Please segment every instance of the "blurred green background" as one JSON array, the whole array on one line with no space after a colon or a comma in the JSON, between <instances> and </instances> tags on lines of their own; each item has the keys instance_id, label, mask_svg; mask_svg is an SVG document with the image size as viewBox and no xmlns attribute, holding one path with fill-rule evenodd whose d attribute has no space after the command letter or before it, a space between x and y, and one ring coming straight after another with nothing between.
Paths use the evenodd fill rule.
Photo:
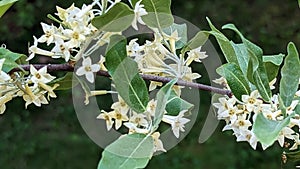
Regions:
<instances>
[{"instance_id":1,"label":"blurred green background","mask_svg":"<svg viewBox=\"0 0 300 169\"><path fill-rule=\"evenodd\" d=\"M58 92L58 99L52 99L51 104L38 108L31 106L24 111L24 103L20 98L8 104L6 113L0 117L0 169L95 169L99 160L102 149L92 142L84 132L78 121L72 105L72 99L70 91ZM300 11L296 0L285 1L279 0L268 1L264 0L233 0L229 1L211 0L186 0L184 1L173 1L172 10L175 15L184 18L203 29L209 29L204 17L208 16L218 28L227 23L233 23L250 39L262 47L266 54L286 53L286 46L289 41L294 41L299 48L300 42L300 29L299 25ZM282 151L277 144L264 152L259 147L256 152L246 143L236 143L234 137L231 132L221 132L222 124L208 141L203 144L198 144L198 137L206 117L210 102L210 93L201 91L201 104L197 121L190 133L179 145L163 155L155 156L146 169L162 168L169 169L197 168L214 169L259 169L270 168L274 169L285 168L294 168L292 164L283 166L281 162L281 155ZM32 42L32 35L40 36L42 32L39 22L52 22L46 18L46 13L55 13L55 5L66 8L73 2L60 0L56 1L42 0L19 0L0 20L0 44L6 44L7 48L13 51L27 54L28 42ZM78 7L83 4L84 0L79 0L74 2ZM225 31L227 35L235 39L235 35ZM202 78L199 82L206 83L208 79ZM196 70L203 71L200 65ZM103 106L107 102L102 102Z\"/></svg>"}]
</instances>

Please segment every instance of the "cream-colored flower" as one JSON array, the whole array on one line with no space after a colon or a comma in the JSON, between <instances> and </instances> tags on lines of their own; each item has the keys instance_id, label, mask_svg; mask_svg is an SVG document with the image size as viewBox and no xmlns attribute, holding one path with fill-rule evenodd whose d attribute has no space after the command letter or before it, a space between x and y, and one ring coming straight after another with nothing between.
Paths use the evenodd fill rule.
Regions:
<instances>
[{"instance_id":1,"label":"cream-colored flower","mask_svg":"<svg viewBox=\"0 0 300 169\"><path fill-rule=\"evenodd\" d=\"M250 142L249 143L250 145L255 151L257 146L258 141L255 135L252 131L248 130L240 130L240 132L238 136L237 137L237 142L244 141Z\"/></svg>"},{"instance_id":2,"label":"cream-colored flower","mask_svg":"<svg viewBox=\"0 0 300 169\"><path fill-rule=\"evenodd\" d=\"M44 24L46 23L41 23L42 28L44 32L44 36L43 34L37 41L40 43L42 43L46 42L47 44L48 45L49 45L55 41L56 27L52 25Z\"/></svg>"},{"instance_id":3,"label":"cream-colored flower","mask_svg":"<svg viewBox=\"0 0 300 169\"><path fill-rule=\"evenodd\" d=\"M99 71L100 69L100 65L98 64L92 64L92 62L90 58L91 57L86 57L88 58L84 58L82 62L82 66L77 69L76 74L79 76L85 75L86 79L91 83L95 82L94 81L94 73Z\"/></svg>"},{"instance_id":4,"label":"cream-colored flower","mask_svg":"<svg viewBox=\"0 0 300 169\"><path fill-rule=\"evenodd\" d=\"M148 134L150 130L149 130L145 128L140 128L136 126L137 125L131 122L125 122L124 125L125 126L129 129L129 134L137 133L144 134Z\"/></svg>"},{"instance_id":5,"label":"cream-colored flower","mask_svg":"<svg viewBox=\"0 0 300 169\"><path fill-rule=\"evenodd\" d=\"M0 59L0 82L7 81L9 81L11 78L8 74L3 71L2 70L5 60L4 58L2 59Z\"/></svg>"},{"instance_id":6,"label":"cream-colored flower","mask_svg":"<svg viewBox=\"0 0 300 169\"><path fill-rule=\"evenodd\" d=\"M66 62L68 62L71 56L70 49L72 48L68 45L70 44L65 42L61 39L57 39L55 42L55 45L51 51L52 52L56 54L51 57L54 58L64 58Z\"/></svg>"},{"instance_id":7,"label":"cream-colored flower","mask_svg":"<svg viewBox=\"0 0 300 169\"><path fill-rule=\"evenodd\" d=\"M187 65L190 65L193 61L200 62L202 61L199 59L204 59L208 57L208 55L206 55L206 52L201 52L201 46L197 48L192 50L187 53L188 55L187 60L186 58L185 65L189 66Z\"/></svg>"},{"instance_id":8,"label":"cream-colored flower","mask_svg":"<svg viewBox=\"0 0 300 169\"><path fill-rule=\"evenodd\" d=\"M48 83L55 79L55 77L50 75L51 74L47 73L47 66L45 66L38 70L32 65L30 65L30 70L31 76L30 80L34 83L36 84L39 83Z\"/></svg>"},{"instance_id":9,"label":"cream-colored flower","mask_svg":"<svg viewBox=\"0 0 300 169\"><path fill-rule=\"evenodd\" d=\"M263 101L259 99L257 98L259 98L259 94L257 90L254 91L250 93L252 94L248 95L242 95L242 100L246 105L247 110L250 112L252 112L255 108L255 106L257 106L263 103Z\"/></svg>"},{"instance_id":10,"label":"cream-colored flower","mask_svg":"<svg viewBox=\"0 0 300 169\"><path fill-rule=\"evenodd\" d=\"M149 126L148 121L144 118L146 118L146 115L142 113L140 113L132 112L133 115L130 117L129 122L133 123L134 124L139 127L141 126L144 127L148 128L147 127Z\"/></svg>"},{"instance_id":11,"label":"cream-colored flower","mask_svg":"<svg viewBox=\"0 0 300 169\"><path fill-rule=\"evenodd\" d=\"M143 1L142 0L138 1L135 5L134 10L134 21L133 19L131 26L132 24L132 26L135 30L139 30L138 29L137 23L139 23L143 25L145 25L145 24L142 19L141 17L148 14L146 10L145 9L143 4L139 4Z\"/></svg>"},{"instance_id":12,"label":"cream-colored flower","mask_svg":"<svg viewBox=\"0 0 300 169\"><path fill-rule=\"evenodd\" d=\"M187 112L187 110L184 110L180 112L179 113L177 116L165 115L163 115L163 117L162 121L166 123L171 124L173 133L175 136L175 137L179 138L179 134L180 130L182 132L186 131L184 129L185 126L183 126L191 120L183 117L185 112Z\"/></svg>"},{"instance_id":13,"label":"cream-colored flower","mask_svg":"<svg viewBox=\"0 0 300 169\"><path fill-rule=\"evenodd\" d=\"M113 109L119 109L123 114L127 114L129 110L129 106L127 104L122 98L119 94L118 97L118 101L112 104L111 107Z\"/></svg>"},{"instance_id":14,"label":"cream-colored flower","mask_svg":"<svg viewBox=\"0 0 300 169\"><path fill-rule=\"evenodd\" d=\"M284 146L284 142L285 138L287 138L293 140L294 138L293 134L295 133L293 129L292 131L292 129L288 127L284 127L280 132L278 137L277 140L280 146L282 147Z\"/></svg>"},{"instance_id":15,"label":"cream-colored flower","mask_svg":"<svg viewBox=\"0 0 300 169\"><path fill-rule=\"evenodd\" d=\"M34 58L35 54L43 55L46 56L50 56L50 57L54 56L54 53L46 50L41 49L37 47L38 43L38 41L36 37L34 36L33 35L34 41L34 45L29 47L29 54L30 54L28 58L25 60L28 61Z\"/></svg>"},{"instance_id":16,"label":"cream-colored flower","mask_svg":"<svg viewBox=\"0 0 300 169\"><path fill-rule=\"evenodd\" d=\"M13 99L11 98L13 98L11 94L7 94L5 95L0 97L0 114L3 114L4 113L6 109L6 105L5 104L11 100Z\"/></svg>"},{"instance_id":17,"label":"cream-colored flower","mask_svg":"<svg viewBox=\"0 0 300 169\"><path fill-rule=\"evenodd\" d=\"M114 111L112 111L112 118L115 119L115 127L117 131L121 126L123 121L128 121L129 119L126 113L123 112L118 109L114 109Z\"/></svg>"},{"instance_id":18,"label":"cream-colored flower","mask_svg":"<svg viewBox=\"0 0 300 169\"><path fill-rule=\"evenodd\" d=\"M166 150L164 149L162 141L159 139L160 135L160 133L158 132L156 132L151 135L153 139L154 147L154 148L153 152L157 152L159 151L166 152Z\"/></svg>"},{"instance_id":19,"label":"cream-colored flower","mask_svg":"<svg viewBox=\"0 0 300 169\"><path fill-rule=\"evenodd\" d=\"M112 112L107 112L103 110L101 110L102 113L97 116L97 119L102 119L106 121L106 126L108 131L111 129L114 123L114 121L112 119L114 116L113 110Z\"/></svg>"},{"instance_id":20,"label":"cream-colored flower","mask_svg":"<svg viewBox=\"0 0 300 169\"><path fill-rule=\"evenodd\" d=\"M294 143L293 146L288 150L297 150L299 145L300 145L300 142L299 135L297 132L296 135L293 135L294 139L293 138Z\"/></svg>"}]
</instances>

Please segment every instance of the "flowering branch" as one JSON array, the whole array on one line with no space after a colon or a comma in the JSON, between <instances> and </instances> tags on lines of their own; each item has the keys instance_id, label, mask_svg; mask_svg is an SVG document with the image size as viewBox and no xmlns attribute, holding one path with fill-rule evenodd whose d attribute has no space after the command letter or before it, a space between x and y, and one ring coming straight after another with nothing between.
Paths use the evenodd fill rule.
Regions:
<instances>
[{"instance_id":1,"label":"flowering branch","mask_svg":"<svg viewBox=\"0 0 300 169\"><path fill-rule=\"evenodd\" d=\"M176 84L182 86L190 87L202 90L209 91L219 94L226 95L230 97L232 96L232 92L231 91L203 84L191 82L189 82L182 80L178 80ZM40 69L45 66L47 66L47 70L48 72L61 71L66 71L70 72L74 71L74 65L73 65L69 63L64 63L66 64L33 64L33 65L36 69ZM160 76L157 76L145 74L141 74L141 77L145 80L149 80L158 82L167 83L171 81L173 79L171 78L164 77ZM17 68L12 69L10 72L11 73L19 71L21 71L21 68L24 69L25 71L29 71L30 69L30 65L21 65L20 64L20 68ZM106 71L101 70L97 72L97 75L101 76L110 77L109 73Z\"/></svg>"}]
</instances>

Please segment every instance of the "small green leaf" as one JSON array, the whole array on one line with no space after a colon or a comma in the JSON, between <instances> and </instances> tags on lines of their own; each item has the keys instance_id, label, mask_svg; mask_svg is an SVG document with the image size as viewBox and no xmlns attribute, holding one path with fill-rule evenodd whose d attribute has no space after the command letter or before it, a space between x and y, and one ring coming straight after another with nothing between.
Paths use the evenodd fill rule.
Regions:
<instances>
[{"instance_id":1,"label":"small green leaf","mask_svg":"<svg viewBox=\"0 0 300 169\"><path fill-rule=\"evenodd\" d=\"M280 90L280 96L285 106L286 107L290 106L297 90L298 89L300 74L300 66L299 55L297 51L296 47L293 42L289 43L287 48L288 52L288 54L284 60L284 64L281 70Z\"/></svg>"},{"instance_id":2,"label":"small green leaf","mask_svg":"<svg viewBox=\"0 0 300 169\"><path fill-rule=\"evenodd\" d=\"M145 168L152 156L154 146L152 137L141 134L133 134L129 135L125 135L121 137L117 140L105 148L105 149L102 154L102 157L98 165L98 169L134 169Z\"/></svg>"},{"instance_id":3,"label":"small green leaf","mask_svg":"<svg viewBox=\"0 0 300 169\"><path fill-rule=\"evenodd\" d=\"M185 53L186 52L197 48L204 45L207 40L209 35L203 31L199 31L187 44L184 48L183 48L181 53Z\"/></svg>"},{"instance_id":4,"label":"small green leaf","mask_svg":"<svg viewBox=\"0 0 300 169\"><path fill-rule=\"evenodd\" d=\"M16 53L12 52L7 49L3 48L0 48L0 59L5 59L5 61L3 65L2 70L7 73L13 69L19 67L22 71L22 69L17 62L18 62L23 59L24 61L24 57L25 58L27 57L23 54Z\"/></svg>"},{"instance_id":5,"label":"small green leaf","mask_svg":"<svg viewBox=\"0 0 300 169\"><path fill-rule=\"evenodd\" d=\"M272 145L277 139L279 135L281 130L288 125L290 121L291 115L283 120L284 121L276 121L270 120L264 117L265 116L261 113L260 112L257 116L255 121L253 125L253 131L259 142L266 148Z\"/></svg>"},{"instance_id":6,"label":"small green leaf","mask_svg":"<svg viewBox=\"0 0 300 169\"><path fill-rule=\"evenodd\" d=\"M163 29L162 31L168 35L170 35L174 32L177 31L178 35L179 38L180 36L179 42L178 40L175 44L175 48L177 49L181 49L187 42L187 25L185 24L179 24L173 23L172 25Z\"/></svg>"},{"instance_id":7,"label":"small green leaf","mask_svg":"<svg viewBox=\"0 0 300 169\"><path fill-rule=\"evenodd\" d=\"M276 55L267 55L263 56L263 62L270 62L274 64L275 65L280 66L282 64L284 56L286 55L283 54L280 54Z\"/></svg>"},{"instance_id":8,"label":"small green leaf","mask_svg":"<svg viewBox=\"0 0 300 169\"><path fill-rule=\"evenodd\" d=\"M110 38L111 43L108 47L106 57L106 65L110 75L111 75L112 79L119 94L124 100L132 109L138 113L143 113L146 109L149 99L147 87L143 79L140 77L137 63L133 60L131 58L127 57L126 46L127 43L125 38L119 35L115 35Z\"/></svg>"},{"instance_id":9,"label":"small green leaf","mask_svg":"<svg viewBox=\"0 0 300 169\"><path fill-rule=\"evenodd\" d=\"M177 116L179 112L183 110L187 110L191 109L194 105L186 101L181 98L172 90L169 98L165 109L166 109L168 115L170 115Z\"/></svg>"},{"instance_id":10,"label":"small green leaf","mask_svg":"<svg viewBox=\"0 0 300 169\"><path fill-rule=\"evenodd\" d=\"M1 0L0 3L0 19L6 11L16 2L19 0Z\"/></svg>"},{"instance_id":11,"label":"small green leaf","mask_svg":"<svg viewBox=\"0 0 300 169\"><path fill-rule=\"evenodd\" d=\"M129 6L124 3L121 2L117 3L106 13L102 15L96 17L92 20L92 24L97 28L100 30L104 31L113 32L120 32L126 30L131 24L134 18L134 14L133 10L128 7Z\"/></svg>"},{"instance_id":12,"label":"small green leaf","mask_svg":"<svg viewBox=\"0 0 300 169\"><path fill-rule=\"evenodd\" d=\"M173 85L177 82L177 79L174 79L168 83L158 91L157 96L157 105L155 111L155 115L153 125L153 131L154 131L158 128L161 121L163 117L168 100L171 94L172 89Z\"/></svg>"},{"instance_id":13,"label":"small green leaf","mask_svg":"<svg viewBox=\"0 0 300 169\"><path fill-rule=\"evenodd\" d=\"M217 29L215 27L209 19L210 18L206 18L208 22L211 29L212 30L207 32L215 37L223 53L227 62L230 63L234 63L238 65L238 62L237 57L235 51L230 42L226 37L225 35L224 35Z\"/></svg>"},{"instance_id":14,"label":"small green leaf","mask_svg":"<svg viewBox=\"0 0 300 169\"><path fill-rule=\"evenodd\" d=\"M50 85L53 84L59 84L59 88L58 86L55 90L67 90L72 88L73 87L77 86L79 82L78 81L76 78L73 78L73 74L72 72L68 72L67 74L66 72L66 75L60 78L54 79L56 80L51 81Z\"/></svg>"},{"instance_id":15,"label":"small green leaf","mask_svg":"<svg viewBox=\"0 0 300 169\"><path fill-rule=\"evenodd\" d=\"M171 12L171 0L142 0L142 5L143 3L144 7L148 13L147 15L142 16L142 20L150 27L157 28L160 30L163 28L170 26L174 23L174 19Z\"/></svg>"},{"instance_id":16,"label":"small green leaf","mask_svg":"<svg viewBox=\"0 0 300 169\"><path fill-rule=\"evenodd\" d=\"M280 69L280 65L282 64L283 60L283 59L285 55L281 54L276 55L264 56L263 57L263 61L266 68L266 71L268 76L269 82L273 80L273 79L277 77L279 69Z\"/></svg>"},{"instance_id":17,"label":"small green leaf","mask_svg":"<svg viewBox=\"0 0 300 169\"><path fill-rule=\"evenodd\" d=\"M291 152L286 152L285 154L287 157L288 161L295 162L293 163L298 162L300 161L300 151L298 150L299 151Z\"/></svg>"},{"instance_id":18,"label":"small green leaf","mask_svg":"<svg viewBox=\"0 0 300 169\"><path fill-rule=\"evenodd\" d=\"M248 83L239 67L235 64L233 63L227 63L218 68L217 69L217 73L224 77L227 81L230 88L234 95L237 99L241 100L242 95L249 95L250 91L250 89Z\"/></svg>"}]
</instances>

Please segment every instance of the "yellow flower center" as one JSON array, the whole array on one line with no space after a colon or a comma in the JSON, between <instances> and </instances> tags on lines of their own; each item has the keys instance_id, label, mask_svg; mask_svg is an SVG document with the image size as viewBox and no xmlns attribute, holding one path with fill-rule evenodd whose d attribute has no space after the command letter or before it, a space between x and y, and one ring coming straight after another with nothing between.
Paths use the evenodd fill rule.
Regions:
<instances>
[{"instance_id":1,"label":"yellow flower center","mask_svg":"<svg viewBox=\"0 0 300 169\"><path fill-rule=\"evenodd\" d=\"M119 112L118 114L117 112L116 117L117 120L121 120L122 118L122 116Z\"/></svg>"},{"instance_id":2,"label":"yellow flower center","mask_svg":"<svg viewBox=\"0 0 300 169\"><path fill-rule=\"evenodd\" d=\"M90 66L86 66L85 69L88 73L89 72L91 71L91 67Z\"/></svg>"},{"instance_id":3,"label":"yellow flower center","mask_svg":"<svg viewBox=\"0 0 300 169\"><path fill-rule=\"evenodd\" d=\"M74 39L79 39L79 34L76 32L74 32L72 36Z\"/></svg>"},{"instance_id":4,"label":"yellow flower center","mask_svg":"<svg viewBox=\"0 0 300 169\"><path fill-rule=\"evenodd\" d=\"M254 104L255 103L255 99L253 98L249 98L248 102L251 104Z\"/></svg>"},{"instance_id":5,"label":"yellow flower center","mask_svg":"<svg viewBox=\"0 0 300 169\"><path fill-rule=\"evenodd\" d=\"M34 76L38 79L42 78L40 77L42 76L38 73Z\"/></svg>"}]
</instances>

